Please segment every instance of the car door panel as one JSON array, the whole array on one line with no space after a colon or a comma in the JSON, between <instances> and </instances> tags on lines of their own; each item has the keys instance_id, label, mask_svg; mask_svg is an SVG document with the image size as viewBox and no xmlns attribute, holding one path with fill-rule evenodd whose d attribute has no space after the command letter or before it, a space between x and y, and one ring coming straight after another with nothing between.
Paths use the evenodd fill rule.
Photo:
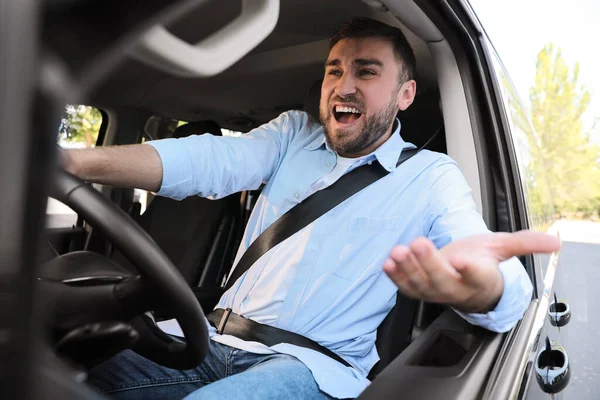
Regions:
<instances>
[{"instance_id":1,"label":"car door panel","mask_svg":"<svg viewBox=\"0 0 600 400\"><path fill-rule=\"evenodd\" d=\"M372 383L358 398L362 400L388 398L431 399L478 399L485 388L486 379L503 342L503 335L472 325L448 308L392 362L374 379Z\"/></svg>"}]
</instances>

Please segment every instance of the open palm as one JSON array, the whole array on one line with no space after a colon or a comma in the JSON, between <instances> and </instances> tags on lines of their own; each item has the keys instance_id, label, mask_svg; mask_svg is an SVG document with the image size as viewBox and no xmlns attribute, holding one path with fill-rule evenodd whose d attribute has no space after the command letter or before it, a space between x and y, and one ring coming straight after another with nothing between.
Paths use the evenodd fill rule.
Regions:
<instances>
[{"instance_id":1,"label":"open palm","mask_svg":"<svg viewBox=\"0 0 600 400\"><path fill-rule=\"evenodd\" d=\"M498 267L499 263L512 257L534 253L548 253L560 249L560 239L547 234L530 231L521 231L514 233L491 233L469 237L455 241L438 250L430 240L422 237L416 239L408 246L395 246L383 266L385 272L404 294L411 297L435 303L448 304L463 312L485 312L492 309L499 300L503 291L503 279Z\"/></svg>"}]
</instances>

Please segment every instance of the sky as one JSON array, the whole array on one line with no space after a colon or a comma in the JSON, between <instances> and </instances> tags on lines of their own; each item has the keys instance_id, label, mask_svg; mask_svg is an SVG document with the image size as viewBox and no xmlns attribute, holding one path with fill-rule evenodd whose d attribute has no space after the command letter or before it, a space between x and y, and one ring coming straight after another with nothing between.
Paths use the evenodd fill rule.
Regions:
<instances>
[{"instance_id":1,"label":"sky","mask_svg":"<svg viewBox=\"0 0 600 400\"><path fill-rule=\"evenodd\" d=\"M580 71L579 82L590 91L592 101L584 118L584 129L591 129L595 117L600 117L600 23L600 0L469 0L504 64L523 101L528 105L529 89L534 82L537 53L547 44L551 42L562 51L563 57L570 67L580 62Z\"/></svg>"}]
</instances>

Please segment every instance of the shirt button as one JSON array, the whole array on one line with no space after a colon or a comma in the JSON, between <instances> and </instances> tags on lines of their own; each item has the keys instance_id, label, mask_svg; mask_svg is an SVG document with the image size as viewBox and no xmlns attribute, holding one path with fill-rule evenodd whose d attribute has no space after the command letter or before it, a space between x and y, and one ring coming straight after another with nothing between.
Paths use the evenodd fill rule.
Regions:
<instances>
[{"instance_id":1,"label":"shirt button","mask_svg":"<svg viewBox=\"0 0 600 400\"><path fill-rule=\"evenodd\" d=\"M295 193L292 195L296 198L299 198L299 196L300 198L299 193Z\"/></svg>"},{"instance_id":2,"label":"shirt button","mask_svg":"<svg viewBox=\"0 0 600 400\"><path fill-rule=\"evenodd\" d=\"M327 166L325 167L330 167L331 165L331 163L329 162L325 164Z\"/></svg>"},{"instance_id":3,"label":"shirt button","mask_svg":"<svg viewBox=\"0 0 600 400\"><path fill-rule=\"evenodd\" d=\"M372 165L372 161L370 161L369 160L368 165Z\"/></svg>"}]
</instances>

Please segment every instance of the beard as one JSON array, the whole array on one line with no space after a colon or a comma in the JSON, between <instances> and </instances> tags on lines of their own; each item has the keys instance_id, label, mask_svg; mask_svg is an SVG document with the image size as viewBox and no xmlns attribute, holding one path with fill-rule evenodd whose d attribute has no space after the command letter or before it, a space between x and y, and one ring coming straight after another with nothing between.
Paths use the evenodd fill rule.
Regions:
<instances>
[{"instance_id":1,"label":"beard","mask_svg":"<svg viewBox=\"0 0 600 400\"><path fill-rule=\"evenodd\" d=\"M372 145L388 132L394 121L398 110L396 104L396 98L398 91L394 91L390 101L386 107L376 114L367 116L363 115L362 127L358 126L346 130L333 128L330 124L335 117L331 106L324 110L320 109L320 119L323 126L326 140L330 148L338 154L359 154ZM339 98L335 101L345 102L359 106L364 110L363 104L353 95L343 98Z\"/></svg>"}]
</instances>

